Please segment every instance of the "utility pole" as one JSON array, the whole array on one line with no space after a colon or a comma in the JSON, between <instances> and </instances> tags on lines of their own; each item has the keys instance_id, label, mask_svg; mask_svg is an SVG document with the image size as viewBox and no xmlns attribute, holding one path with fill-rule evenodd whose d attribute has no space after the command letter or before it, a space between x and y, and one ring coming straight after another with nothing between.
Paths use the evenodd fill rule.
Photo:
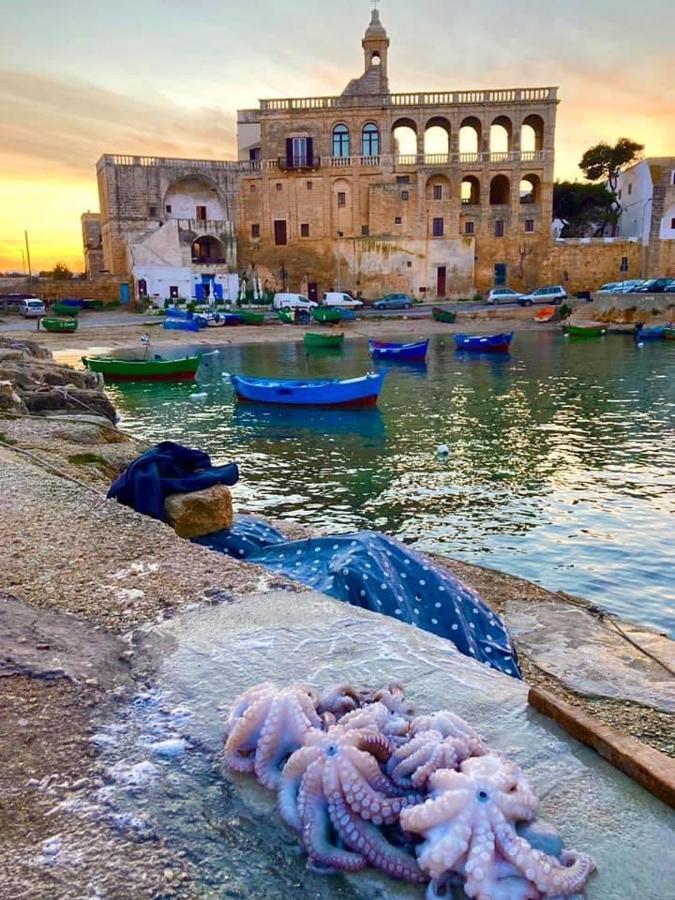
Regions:
<instances>
[{"instance_id":1,"label":"utility pole","mask_svg":"<svg viewBox=\"0 0 675 900\"><path fill-rule=\"evenodd\" d=\"M26 254L27 261L28 267L28 273L29 281L33 280L32 279L32 275L31 264L29 242L27 229L24 233L25 234Z\"/></svg>"}]
</instances>

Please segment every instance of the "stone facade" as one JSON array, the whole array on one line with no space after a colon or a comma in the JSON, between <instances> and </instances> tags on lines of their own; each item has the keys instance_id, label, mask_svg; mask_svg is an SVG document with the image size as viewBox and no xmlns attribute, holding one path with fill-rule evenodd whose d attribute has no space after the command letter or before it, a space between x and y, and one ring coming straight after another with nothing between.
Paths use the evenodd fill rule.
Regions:
<instances>
[{"instance_id":1,"label":"stone facade","mask_svg":"<svg viewBox=\"0 0 675 900\"><path fill-rule=\"evenodd\" d=\"M104 155L97 164L97 170L101 216L101 234L105 267L113 274L126 274L132 271L138 257L160 264L191 266L206 274L236 266L236 226L239 164L235 162L172 159L151 157ZM167 223L171 223L170 238L158 239L157 234Z\"/></svg>"},{"instance_id":2,"label":"stone facade","mask_svg":"<svg viewBox=\"0 0 675 900\"><path fill-rule=\"evenodd\" d=\"M589 292L595 291L602 284L632 279L641 277L642 269L642 248L638 239L602 238L582 238L578 239L559 239L553 242L543 258L537 263L536 276L539 284L562 284L570 296L580 291Z\"/></svg>"},{"instance_id":3,"label":"stone facade","mask_svg":"<svg viewBox=\"0 0 675 900\"><path fill-rule=\"evenodd\" d=\"M312 295L336 287L373 296L387 290L406 290L417 296L438 297L464 295L503 280L516 287L536 285L535 266L523 266L522 259L542 260L550 243L557 89L551 88L393 94L388 89L388 38L375 9L363 40L365 70L340 96L261 101L258 109L240 111L240 161L251 168L240 175L239 264L278 287L298 288L309 283ZM376 247L380 269L358 263Z\"/></svg>"},{"instance_id":4,"label":"stone facade","mask_svg":"<svg viewBox=\"0 0 675 900\"><path fill-rule=\"evenodd\" d=\"M103 256L103 247L101 233L101 218L100 213L93 213L89 211L81 215L81 222L85 267L85 272L88 279L95 279L105 272L105 266Z\"/></svg>"}]
</instances>

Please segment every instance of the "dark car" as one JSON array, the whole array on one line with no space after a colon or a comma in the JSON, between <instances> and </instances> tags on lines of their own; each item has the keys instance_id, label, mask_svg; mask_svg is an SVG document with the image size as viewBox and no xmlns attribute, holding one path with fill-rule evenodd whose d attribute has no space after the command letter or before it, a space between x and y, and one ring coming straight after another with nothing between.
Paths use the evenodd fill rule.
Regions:
<instances>
[{"instance_id":1,"label":"dark car","mask_svg":"<svg viewBox=\"0 0 675 900\"><path fill-rule=\"evenodd\" d=\"M412 296L402 293L393 293L386 295L373 303L373 308L377 310L388 309L411 309L413 302Z\"/></svg>"},{"instance_id":2,"label":"dark car","mask_svg":"<svg viewBox=\"0 0 675 900\"><path fill-rule=\"evenodd\" d=\"M675 292L675 279L671 278L658 278L656 279L651 279L636 287L631 290L630 293L658 293Z\"/></svg>"}]
</instances>

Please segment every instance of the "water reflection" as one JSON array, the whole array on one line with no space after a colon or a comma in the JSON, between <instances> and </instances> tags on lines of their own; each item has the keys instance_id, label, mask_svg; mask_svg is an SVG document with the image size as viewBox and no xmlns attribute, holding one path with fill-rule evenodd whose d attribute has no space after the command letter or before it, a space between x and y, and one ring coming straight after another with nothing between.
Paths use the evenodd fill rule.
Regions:
<instances>
[{"instance_id":1,"label":"water reflection","mask_svg":"<svg viewBox=\"0 0 675 900\"><path fill-rule=\"evenodd\" d=\"M272 376L352 377L373 368L365 339L347 339L342 354L307 355L302 343L223 348L203 362L198 386L129 384L110 389L125 427L154 441L169 437L204 447L220 463L236 456L242 467L244 479L237 492L251 508L328 528L379 527L419 546L485 563L591 598L607 607L655 625L675 629L675 549L669 539L675 502L675 345L654 344L637 351L632 341L611 337L602 342L565 342L557 333L516 334L510 357L457 355L449 338L432 339L425 369L403 364L389 366L378 411L282 410L236 406L225 372ZM451 449L446 461L435 456L441 442ZM194 390L208 393L203 403L188 399Z\"/></svg>"}]
</instances>

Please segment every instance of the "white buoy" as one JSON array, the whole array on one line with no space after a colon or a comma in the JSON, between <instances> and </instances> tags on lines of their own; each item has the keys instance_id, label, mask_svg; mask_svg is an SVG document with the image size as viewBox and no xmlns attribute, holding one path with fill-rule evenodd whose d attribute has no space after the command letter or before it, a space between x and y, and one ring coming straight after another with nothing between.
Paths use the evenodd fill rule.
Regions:
<instances>
[{"instance_id":1,"label":"white buoy","mask_svg":"<svg viewBox=\"0 0 675 900\"><path fill-rule=\"evenodd\" d=\"M440 457L447 457L450 451L447 444L442 444L437 447L436 453Z\"/></svg>"},{"instance_id":2,"label":"white buoy","mask_svg":"<svg viewBox=\"0 0 675 900\"><path fill-rule=\"evenodd\" d=\"M644 342L638 342L637 344L637 348L642 349L644 348Z\"/></svg>"},{"instance_id":3,"label":"white buoy","mask_svg":"<svg viewBox=\"0 0 675 900\"><path fill-rule=\"evenodd\" d=\"M208 394L205 392L200 392L196 393L191 393L188 398L192 401L202 401L208 398Z\"/></svg>"}]
</instances>

